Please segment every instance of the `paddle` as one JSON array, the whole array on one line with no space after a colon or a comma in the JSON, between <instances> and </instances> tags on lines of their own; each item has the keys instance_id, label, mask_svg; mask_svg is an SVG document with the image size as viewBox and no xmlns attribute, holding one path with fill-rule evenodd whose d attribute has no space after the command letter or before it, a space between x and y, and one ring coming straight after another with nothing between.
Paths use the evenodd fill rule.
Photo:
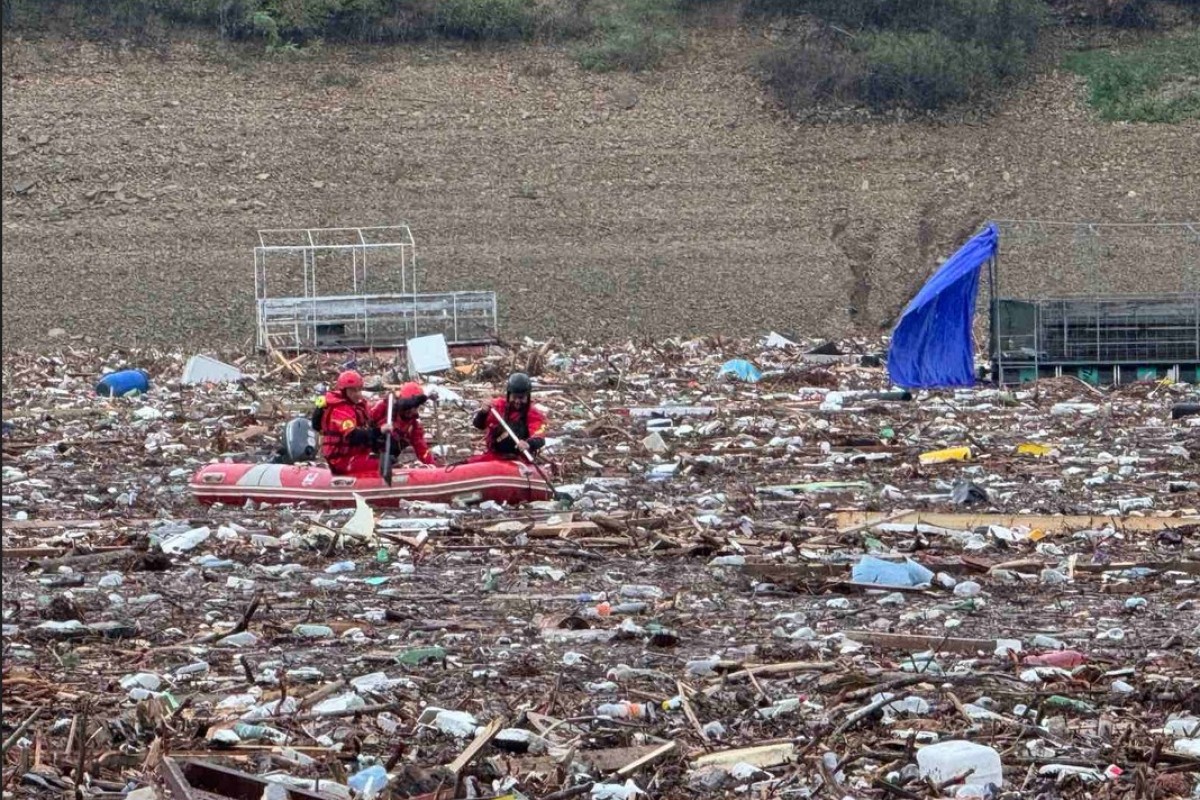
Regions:
<instances>
[{"instance_id":1,"label":"paddle","mask_svg":"<svg viewBox=\"0 0 1200 800\"><path fill-rule=\"evenodd\" d=\"M568 494L558 491L529 451L526 449L521 451L528 461L535 469L541 478L550 489L555 500L569 507L573 502L573 498ZM493 407L489 410L515 444L521 441L497 410Z\"/></svg>"},{"instance_id":2,"label":"paddle","mask_svg":"<svg viewBox=\"0 0 1200 800\"><path fill-rule=\"evenodd\" d=\"M392 449L393 433L390 429L393 422L394 398L394 394L389 391L388 396L387 419L387 425L389 429L386 436L384 453L380 465L380 476L388 486L392 486Z\"/></svg>"}]
</instances>

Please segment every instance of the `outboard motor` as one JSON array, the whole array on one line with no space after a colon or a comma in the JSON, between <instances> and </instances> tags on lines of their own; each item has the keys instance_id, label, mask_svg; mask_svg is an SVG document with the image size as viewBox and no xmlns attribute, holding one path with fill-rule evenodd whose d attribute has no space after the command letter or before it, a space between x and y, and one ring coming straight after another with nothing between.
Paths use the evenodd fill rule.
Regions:
<instances>
[{"instance_id":1,"label":"outboard motor","mask_svg":"<svg viewBox=\"0 0 1200 800\"><path fill-rule=\"evenodd\" d=\"M283 436L283 441L278 454L277 463L290 464L315 460L318 453L318 444L317 435L312 425L311 420L305 417L297 417L286 424Z\"/></svg>"}]
</instances>

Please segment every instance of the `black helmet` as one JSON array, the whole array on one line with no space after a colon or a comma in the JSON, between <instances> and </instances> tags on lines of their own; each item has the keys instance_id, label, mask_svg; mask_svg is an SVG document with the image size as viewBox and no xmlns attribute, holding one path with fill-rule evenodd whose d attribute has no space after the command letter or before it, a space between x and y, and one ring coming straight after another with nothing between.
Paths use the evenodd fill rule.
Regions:
<instances>
[{"instance_id":1,"label":"black helmet","mask_svg":"<svg viewBox=\"0 0 1200 800\"><path fill-rule=\"evenodd\" d=\"M506 392L508 395L519 394L531 394L532 390L532 382L530 378L527 374L520 372L511 374L507 382Z\"/></svg>"}]
</instances>

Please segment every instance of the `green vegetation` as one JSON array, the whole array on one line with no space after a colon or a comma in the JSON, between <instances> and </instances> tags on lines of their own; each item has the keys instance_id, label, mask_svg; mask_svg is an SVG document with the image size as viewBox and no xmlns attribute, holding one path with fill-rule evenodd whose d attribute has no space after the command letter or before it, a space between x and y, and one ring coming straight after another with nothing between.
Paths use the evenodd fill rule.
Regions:
<instances>
[{"instance_id":1,"label":"green vegetation","mask_svg":"<svg viewBox=\"0 0 1200 800\"><path fill-rule=\"evenodd\" d=\"M827 35L769 53L760 63L765 83L783 106L794 112L829 103L860 103L877 110L900 106L922 110L940 109L976 96L1024 73L1029 55L1035 47L1045 10L1038 0L930 0L920 3L890 0L749 0L748 11L753 14L805 13L823 23Z\"/></svg>"},{"instance_id":2,"label":"green vegetation","mask_svg":"<svg viewBox=\"0 0 1200 800\"><path fill-rule=\"evenodd\" d=\"M469 40L491 40L500 41L527 38L535 28L534 8L529 0L442 0L437 6L434 15L436 29L444 36Z\"/></svg>"},{"instance_id":3,"label":"green vegetation","mask_svg":"<svg viewBox=\"0 0 1200 800\"><path fill-rule=\"evenodd\" d=\"M597 37L576 51L576 61L586 69L600 71L623 69L635 71L651 68L659 63L663 57L679 46L681 38L679 26L681 7L678 0L626 0L599 14L596 23Z\"/></svg>"},{"instance_id":4,"label":"green vegetation","mask_svg":"<svg viewBox=\"0 0 1200 800\"><path fill-rule=\"evenodd\" d=\"M417 40L434 36L474 42L497 42L534 39L578 42L573 52L581 67L598 70L653 68L682 42L682 26L687 12L714 0L4 0L4 27L14 31L41 31L57 26L98 38L114 34L134 38L154 38L172 25L206 27L231 40L260 40L270 53L293 52L319 40L379 43Z\"/></svg>"},{"instance_id":5,"label":"green vegetation","mask_svg":"<svg viewBox=\"0 0 1200 800\"><path fill-rule=\"evenodd\" d=\"M1089 101L1103 119L1115 121L1158 122L1177 122L1189 119L1200 119L1200 32L1181 37L1158 40L1138 48L1118 51L1098 50L1074 53L1066 58L1065 67L1088 78Z\"/></svg>"},{"instance_id":6,"label":"green vegetation","mask_svg":"<svg viewBox=\"0 0 1200 800\"><path fill-rule=\"evenodd\" d=\"M2 0L5 29L20 34L58 30L100 39L116 36L141 41L159 41L177 27L208 29L227 39L259 42L272 54L309 53L321 42L391 43L437 37L471 42L546 41L564 42L581 68L598 71L651 69L683 45L690 12L714 3L736 6L750 22L800 16L803 35L786 39L756 61L763 83L781 106L793 112L836 106L937 110L976 99L1023 78L1050 11L1068 0L621 0ZM1127 51L1092 51L1073 54L1065 64L1088 79L1093 104L1105 119L1167 122L1200 117L1200 35L1194 33ZM1148 0L1074 0L1059 22L1078 18L1083 2L1087 24L1131 28L1155 28L1166 5ZM1197 8L1200 0L1174 0L1176 14ZM345 82L351 79L328 75L324 80Z\"/></svg>"}]
</instances>

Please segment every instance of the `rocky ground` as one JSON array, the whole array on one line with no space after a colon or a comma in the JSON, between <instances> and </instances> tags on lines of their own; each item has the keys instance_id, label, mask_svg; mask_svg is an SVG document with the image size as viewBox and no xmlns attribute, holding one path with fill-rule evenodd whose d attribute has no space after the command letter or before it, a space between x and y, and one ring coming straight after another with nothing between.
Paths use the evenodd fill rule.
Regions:
<instances>
[{"instance_id":1,"label":"rocky ground","mask_svg":"<svg viewBox=\"0 0 1200 800\"><path fill-rule=\"evenodd\" d=\"M775 329L828 334L886 324L934 266L987 218L1146 221L1195 219L1200 211L1200 123L1165 126L1100 123L1088 112L1079 79L1051 68L1026 88L998 96L989 113L961 119L790 121L768 106L749 65L769 40L731 21L693 34L689 47L661 70L638 75L582 73L558 48L482 49L449 46L333 48L302 56L270 58L225 43L180 41L148 49L6 37L3 46L3 347L45 346L50 330L129 346L156 343L238 347L253 334L252 248L260 228L378 224L407 219L417 236L424 287L493 289L500 293L503 335L583 336L594 340ZM1171 239L1078 241L1076 232L1031 229L1008 241L1003 275L1008 289L1179 289L1200 269L1192 250Z\"/></svg>"},{"instance_id":2,"label":"rocky ground","mask_svg":"<svg viewBox=\"0 0 1200 800\"><path fill-rule=\"evenodd\" d=\"M493 350L444 378L436 438L451 459L477 446L464 419L512 367L531 368L554 429L549 448L572 509L551 502L510 509L414 504L374 515L374 526L338 538L350 517L316 508L201 507L188 497L187 476L210 459L260 460L270 456L280 426L339 365L310 358L293 377L278 362L243 358L246 385L180 386L183 353L71 349L4 360L4 791L14 795L149 800L189 758L341 796L372 796L384 780L392 797L753 797L1195 797L1200 759L1199 685L1200 417L1180 413L1199 398L1194 386L1146 382L1107 391L1062 378L1022 389L873 396L888 387L884 372L858 356L817 358L759 343L665 340L654 345ZM99 399L89 389L102 369L146 368L154 385L143 398ZM727 358L753 358L762 380L747 383L718 375ZM882 579L870 557L917 562L930 572ZM933 744L968 740L974 753L938 756ZM370 385L386 377L386 362L359 358ZM185 775L197 787L215 774L201 765ZM208 788L234 796L233 785L219 776ZM271 797L253 782L236 796Z\"/></svg>"}]
</instances>

